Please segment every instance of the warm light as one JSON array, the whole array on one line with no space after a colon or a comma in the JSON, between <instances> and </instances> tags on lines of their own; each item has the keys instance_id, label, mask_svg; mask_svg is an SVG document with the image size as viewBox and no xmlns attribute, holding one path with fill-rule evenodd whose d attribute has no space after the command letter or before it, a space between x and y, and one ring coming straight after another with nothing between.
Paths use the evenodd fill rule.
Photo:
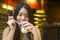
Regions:
<instances>
[{"instance_id":1,"label":"warm light","mask_svg":"<svg viewBox=\"0 0 60 40\"><path fill-rule=\"evenodd\" d=\"M46 18L43 18L43 20L46 20Z\"/></svg>"},{"instance_id":2,"label":"warm light","mask_svg":"<svg viewBox=\"0 0 60 40\"><path fill-rule=\"evenodd\" d=\"M26 1L35 2L35 0L34 0L28 0Z\"/></svg>"},{"instance_id":3,"label":"warm light","mask_svg":"<svg viewBox=\"0 0 60 40\"><path fill-rule=\"evenodd\" d=\"M46 15L40 15L40 17L46 17Z\"/></svg>"},{"instance_id":4,"label":"warm light","mask_svg":"<svg viewBox=\"0 0 60 40\"><path fill-rule=\"evenodd\" d=\"M35 4L36 2L36 0L26 0L26 2L30 2L31 4Z\"/></svg>"},{"instance_id":5,"label":"warm light","mask_svg":"<svg viewBox=\"0 0 60 40\"><path fill-rule=\"evenodd\" d=\"M11 10L15 9L11 6L8 6L9 11L10 10Z\"/></svg>"},{"instance_id":6,"label":"warm light","mask_svg":"<svg viewBox=\"0 0 60 40\"><path fill-rule=\"evenodd\" d=\"M40 20L38 18L34 18L34 20Z\"/></svg>"},{"instance_id":7,"label":"warm light","mask_svg":"<svg viewBox=\"0 0 60 40\"><path fill-rule=\"evenodd\" d=\"M46 15L44 15L34 14L34 16L39 17L46 17Z\"/></svg>"},{"instance_id":8,"label":"warm light","mask_svg":"<svg viewBox=\"0 0 60 40\"><path fill-rule=\"evenodd\" d=\"M34 22L34 24L38 24L40 22Z\"/></svg>"},{"instance_id":9,"label":"warm light","mask_svg":"<svg viewBox=\"0 0 60 40\"><path fill-rule=\"evenodd\" d=\"M15 9L11 6L4 4L2 5L4 9L12 10Z\"/></svg>"},{"instance_id":10,"label":"warm light","mask_svg":"<svg viewBox=\"0 0 60 40\"><path fill-rule=\"evenodd\" d=\"M40 27L36 25L35 27Z\"/></svg>"},{"instance_id":11,"label":"warm light","mask_svg":"<svg viewBox=\"0 0 60 40\"><path fill-rule=\"evenodd\" d=\"M37 20L40 21L42 21L42 19Z\"/></svg>"},{"instance_id":12,"label":"warm light","mask_svg":"<svg viewBox=\"0 0 60 40\"><path fill-rule=\"evenodd\" d=\"M36 25L41 26L44 24L42 23Z\"/></svg>"},{"instance_id":13,"label":"warm light","mask_svg":"<svg viewBox=\"0 0 60 40\"><path fill-rule=\"evenodd\" d=\"M2 7L6 9L7 7L7 5L6 4L1 5L4 6Z\"/></svg>"},{"instance_id":14,"label":"warm light","mask_svg":"<svg viewBox=\"0 0 60 40\"><path fill-rule=\"evenodd\" d=\"M42 21L42 20L38 18L34 18L35 21Z\"/></svg>"},{"instance_id":15,"label":"warm light","mask_svg":"<svg viewBox=\"0 0 60 40\"><path fill-rule=\"evenodd\" d=\"M41 16L38 14L34 14L34 16L39 16L37 17Z\"/></svg>"},{"instance_id":16,"label":"warm light","mask_svg":"<svg viewBox=\"0 0 60 40\"><path fill-rule=\"evenodd\" d=\"M36 13L45 13L45 11L43 10L36 10Z\"/></svg>"},{"instance_id":17,"label":"warm light","mask_svg":"<svg viewBox=\"0 0 60 40\"><path fill-rule=\"evenodd\" d=\"M41 2L41 9L44 9L44 0L39 1Z\"/></svg>"}]
</instances>

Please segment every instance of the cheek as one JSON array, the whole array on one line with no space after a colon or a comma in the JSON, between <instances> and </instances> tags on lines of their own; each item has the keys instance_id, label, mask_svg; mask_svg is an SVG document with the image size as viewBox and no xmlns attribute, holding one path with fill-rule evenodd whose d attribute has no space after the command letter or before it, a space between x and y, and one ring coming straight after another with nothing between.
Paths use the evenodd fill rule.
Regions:
<instances>
[{"instance_id":1,"label":"cheek","mask_svg":"<svg viewBox=\"0 0 60 40\"><path fill-rule=\"evenodd\" d=\"M26 18L27 21L29 21L29 18Z\"/></svg>"},{"instance_id":2,"label":"cheek","mask_svg":"<svg viewBox=\"0 0 60 40\"><path fill-rule=\"evenodd\" d=\"M17 21L21 21L21 20L20 16L17 16Z\"/></svg>"}]
</instances>

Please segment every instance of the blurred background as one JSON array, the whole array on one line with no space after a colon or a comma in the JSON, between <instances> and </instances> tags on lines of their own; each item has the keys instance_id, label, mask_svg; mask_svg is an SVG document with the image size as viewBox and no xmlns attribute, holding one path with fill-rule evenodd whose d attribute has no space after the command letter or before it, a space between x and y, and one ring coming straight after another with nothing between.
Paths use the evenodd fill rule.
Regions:
<instances>
[{"instance_id":1,"label":"blurred background","mask_svg":"<svg viewBox=\"0 0 60 40\"><path fill-rule=\"evenodd\" d=\"M40 28L38 29L41 30L42 38L42 40L60 40L60 1L58 0L0 0L0 40L1 40L2 36L2 35L4 28L8 26L6 22L7 22L8 18L8 17L11 13L13 15L14 10L16 7L18 5L23 2L28 4L33 10L34 12L33 16L34 16L33 20L35 21L33 21L35 26L36 27Z\"/></svg>"}]
</instances>

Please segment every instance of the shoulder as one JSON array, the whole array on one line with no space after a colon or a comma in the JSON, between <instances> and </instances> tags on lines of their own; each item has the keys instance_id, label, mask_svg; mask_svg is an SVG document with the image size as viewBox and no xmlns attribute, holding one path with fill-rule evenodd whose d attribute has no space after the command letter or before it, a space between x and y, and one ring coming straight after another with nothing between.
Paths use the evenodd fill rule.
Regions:
<instances>
[{"instance_id":1,"label":"shoulder","mask_svg":"<svg viewBox=\"0 0 60 40\"><path fill-rule=\"evenodd\" d=\"M7 27L3 30L10 30L10 27Z\"/></svg>"},{"instance_id":2,"label":"shoulder","mask_svg":"<svg viewBox=\"0 0 60 40\"><path fill-rule=\"evenodd\" d=\"M3 33L9 32L10 31L10 27L6 27L3 31Z\"/></svg>"},{"instance_id":3,"label":"shoulder","mask_svg":"<svg viewBox=\"0 0 60 40\"><path fill-rule=\"evenodd\" d=\"M2 36L2 40L6 40L5 39L9 33L10 32L10 28L8 27L6 27L3 31Z\"/></svg>"}]
</instances>

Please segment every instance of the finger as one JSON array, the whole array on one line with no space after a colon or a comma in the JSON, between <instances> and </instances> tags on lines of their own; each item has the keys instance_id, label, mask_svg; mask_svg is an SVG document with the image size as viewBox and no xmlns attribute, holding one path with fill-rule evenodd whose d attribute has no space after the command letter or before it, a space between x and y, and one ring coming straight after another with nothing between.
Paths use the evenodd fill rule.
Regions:
<instances>
[{"instance_id":1,"label":"finger","mask_svg":"<svg viewBox=\"0 0 60 40\"><path fill-rule=\"evenodd\" d=\"M12 17L10 16L8 16L8 20L12 19Z\"/></svg>"},{"instance_id":2,"label":"finger","mask_svg":"<svg viewBox=\"0 0 60 40\"><path fill-rule=\"evenodd\" d=\"M11 24L15 22L14 20L11 20L7 21L7 24Z\"/></svg>"},{"instance_id":3,"label":"finger","mask_svg":"<svg viewBox=\"0 0 60 40\"><path fill-rule=\"evenodd\" d=\"M16 26L15 22L13 22L12 25L15 26Z\"/></svg>"},{"instance_id":4,"label":"finger","mask_svg":"<svg viewBox=\"0 0 60 40\"><path fill-rule=\"evenodd\" d=\"M32 28L30 27L25 27L25 30L30 31L28 30L32 30Z\"/></svg>"},{"instance_id":5,"label":"finger","mask_svg":"<svg viewBox=\"0 0 60 40\"><path fill-rule=\"evenodd\" d=\"M8 20L9 20L13 19L13 16L8 16Z\"/></svg>"},{"instance_id":6,"label":"finger","mask_svg":"<svg viewBox=\"0 0 60 40\"><path fill-rule=\"evenodd\" d=\"M30 23L26 23L23 25L21 26L27 27L32 25Z\"/></svg>"}]
</instances>

